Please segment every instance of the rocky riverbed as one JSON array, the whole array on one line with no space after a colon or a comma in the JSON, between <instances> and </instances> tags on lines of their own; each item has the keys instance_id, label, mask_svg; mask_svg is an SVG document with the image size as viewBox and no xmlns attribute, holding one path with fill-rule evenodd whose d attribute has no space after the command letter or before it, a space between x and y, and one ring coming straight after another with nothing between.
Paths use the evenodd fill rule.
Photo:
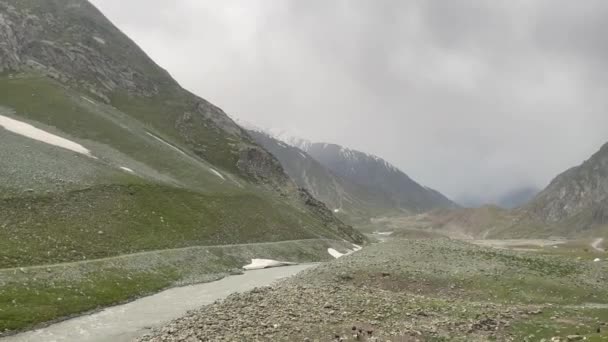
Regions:
<instances>
[{"instance_id":1,"label":"rocky riverbed","mask_svg":"<svg viewBox=\"0 0 608 342\"><path fill-rule=\"evenodd\" d=\"M586 260L573 260L563 257L491 249L448 240L432 240L424 241L398 240L372 246L354 254L320 266L274 286L259 288L247 293L233 295L224 300L194 311L141 339L140 341L422 341L542 341L564 341L577 338L607 338L608 309L589 309L578 304L593 302L601 303L608 300L608 291L605 279L608 274L606 265L598 265Z\"/></svg>"}]
</instances>

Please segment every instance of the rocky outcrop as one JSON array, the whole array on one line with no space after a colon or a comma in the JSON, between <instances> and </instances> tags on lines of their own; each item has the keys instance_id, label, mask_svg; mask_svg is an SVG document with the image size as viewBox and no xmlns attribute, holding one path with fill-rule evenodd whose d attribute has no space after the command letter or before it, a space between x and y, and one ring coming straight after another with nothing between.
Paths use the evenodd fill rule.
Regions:
<instances>
[{"instance_id":1,"label":"rocky outcrop","mask_svg":"<svg viewBox=\"0 0 608 342\"><path fill-rule=\"evenodd\" d=\"M282 187L292 182L284 172L280 163L265 150L255 145L251 145L247 146L243 146L240 152L237 167L244 173L261 183L268 184L272 183L280 187Z\"/></svg>"},{"instance_id":2,"label":"rocky outcrop","mask_svg":"<svg viewBox=\"0 0 608 342\"><path fill-rule=\"evenodd\" d=\"M134 44L104 18L94 6L87 2L74 0L66 1L53 0L36 2L26 7L20 0L1 0L0 5L0 72L21 71L36 71L70 85L85 89L107 102L111 93L119 90L138 95L149 96L158 94L162 83L178 86L167 73L155 64ZM78 19L84 16L97 19L92 23ZM167 82L157 82L162 78ZM80 16L70 15L76 13ZM141 63L128 63L137 61Z\"/></svg>"},{"instance_id":3,"label":"rocky outcrop","mask_svg":"<svg viewBox=\"0 0 608 342\"><path fill-rule=\"evenodd\" d=\"M315 213L317 216L322 218L328 228L332 229L340 236L349 236L350 240L360 244L366 243L366 238L361 234L352 229L352 228L336 218L323 202L319 201L314 197L304 188L299 188L298 193L300 200L305 203L309 210Z\"/></svg>"}]
</instances>

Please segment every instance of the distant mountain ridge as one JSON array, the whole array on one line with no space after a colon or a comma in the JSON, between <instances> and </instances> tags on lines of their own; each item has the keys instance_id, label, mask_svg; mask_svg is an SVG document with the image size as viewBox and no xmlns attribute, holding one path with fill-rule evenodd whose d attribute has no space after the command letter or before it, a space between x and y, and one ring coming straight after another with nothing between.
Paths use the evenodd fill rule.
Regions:
<instances>
[{"instance_id":1,"label":"distant mountain ridge","mask_svg":"<svg viewBox=\"0 0 608 342\"><path fill-rule=\"evenodd\" d=\"M444 195L433 189L420 185L397 167L380 157L344 147L336 144L318 143L312 143L305 149L307 153L334 172L358 184L377 189L388 195L397 207L417 213L439 208L456 207L454 203Z\"/></svg>"},{"instance_id":2,"label":"distant mountain ridge","mask_svg":"<svg viewBox=\"0 0 608 342\"><path fill-rule=\"evenodd\" d=\"M542 190L534 186L522 186L524 187L515 188L496 196L488 198L488 197L477 195L466 195L456 199L456 202L464 207L471 208L475 208L490 205L495 205L505 209L514 209L523 206L532 200L532 199Z\"/></svg>"},{"instance_id":3,"label":"distant mountain ridge","mask_svg":"<svg viewBox=\"0 0 608 342\"><path fill-rule=\"evenodd\" d=\"M535 197L542 190L533 186L529 186L513 190L507 193L500 197L496 204L501 207L507 209L513 209L518 208L525 205L535 198Z\"/></svg>"},{"instance_id":4,"label":"distant mountain ridge","mask_svg":"<svg viewBox=\"0 0 608 342\"><path fill-rule=\"evenodd\" d=\"M433 209L455 207L456 205L436 190L418 184L392 164L379 157L334 144L320 143L313 143L304 139L290 138L283 141L269 133L249 125L249 134L260 144L277 157L286 171L297 184L310 190L313 195L344 216L357 217L355 221L365 220L378 215L405 215L418 213Z\"/></svg>"}]
</instances>

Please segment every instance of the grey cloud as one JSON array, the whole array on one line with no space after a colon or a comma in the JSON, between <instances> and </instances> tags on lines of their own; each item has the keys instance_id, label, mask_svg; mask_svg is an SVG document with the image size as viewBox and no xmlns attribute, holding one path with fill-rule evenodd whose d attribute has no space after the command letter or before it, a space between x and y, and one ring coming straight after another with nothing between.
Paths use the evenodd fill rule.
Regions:
<instances>
[{"instance_id":1,"label":"grey cloud","mask_svg":"<svg viewBox=\"0 0 608 342\"><path fill-rule=\"evenodd\" d=\"M307 1L239 0L130 0L92 0L104 13L189 89L222 107L229 115L268 128L287 131L314 140L335 142L383 156L416 179L453 197L473 197L490 200L517 187L545 185L556 174L584 160L608 139L608 100L605 94L608 77L608 41L603 37L608 28L608 2L593 0L577 3L565 0L524 0L502 1L466 0L311 0Z\"/></svg>"}]
</instances>

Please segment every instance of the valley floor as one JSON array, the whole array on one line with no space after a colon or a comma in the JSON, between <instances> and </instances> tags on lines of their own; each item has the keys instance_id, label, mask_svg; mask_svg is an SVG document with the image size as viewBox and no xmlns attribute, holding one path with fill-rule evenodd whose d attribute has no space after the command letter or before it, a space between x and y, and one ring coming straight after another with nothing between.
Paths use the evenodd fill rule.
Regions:
<instances>
[{"instance_id":1,"label":"valley floor","mask_svg":"<svg viewBox=\"0 0 608 342\"><path fill-rule=\"evenodd\" d=\"M284 282L245 293L232 295L223 301L201 308L140 339L147 342L168 341L462 341L608 341L608 263L605 255L593 252L585 257L567 253L543 253L491 248L447 239L417 240L393 239L308 270ZM596 255L602 255L601 262L593 262Z\"/></svg>"}]
</instances>

